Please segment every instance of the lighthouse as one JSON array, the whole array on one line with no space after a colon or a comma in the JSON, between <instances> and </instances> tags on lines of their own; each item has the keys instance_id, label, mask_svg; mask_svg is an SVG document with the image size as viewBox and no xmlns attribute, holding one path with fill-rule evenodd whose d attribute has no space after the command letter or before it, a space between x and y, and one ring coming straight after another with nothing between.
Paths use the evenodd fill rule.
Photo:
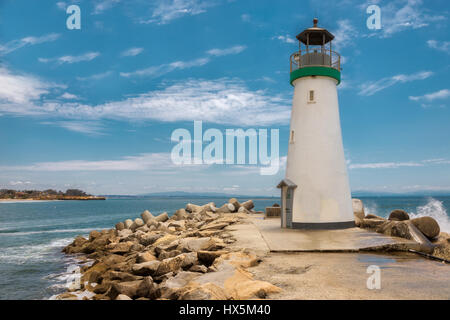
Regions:
<instances>
[{"instance_id":1,"label":"lighthouse","mask_svg":"<svg viewBox=\"0 0 450 320\"><path fill-rule=\"evenodd\" d=\"M281 227L286 228L311 229L341 229L353 227L354 223L350 189L344 153L340 123L337 89L341 79L340 55L331 49L334 36L326 29L318 27L318 19L314 18L314 27L306 29L296 36L299 42L299 50L290 56L290 83L294 88L294 92L290 124L289 140L287 162L285 177L278 186L281 190Z\"/></svg>"}]
</instances>

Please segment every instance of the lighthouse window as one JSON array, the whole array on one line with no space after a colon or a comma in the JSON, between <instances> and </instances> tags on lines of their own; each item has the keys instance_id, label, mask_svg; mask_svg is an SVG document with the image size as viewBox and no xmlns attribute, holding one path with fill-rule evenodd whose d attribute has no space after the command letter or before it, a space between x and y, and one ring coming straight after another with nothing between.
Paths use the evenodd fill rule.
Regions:
<instances>
[{"instance_id":1,"label":"lighthouse window","mask_svg":"<svg viewBox=\"0 0 450 320\"><path fill-rule=\"evenodd\" d=\"M310 90L309 93L309 94L308 98L309 102L314 102L314 90Z\"/></svg>"}]
</instances>

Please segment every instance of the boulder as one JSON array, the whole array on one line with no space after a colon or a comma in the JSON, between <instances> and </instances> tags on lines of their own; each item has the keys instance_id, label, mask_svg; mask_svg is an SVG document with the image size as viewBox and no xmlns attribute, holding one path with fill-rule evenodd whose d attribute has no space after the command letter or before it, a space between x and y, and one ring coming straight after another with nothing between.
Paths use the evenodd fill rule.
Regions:
<instances>
[{"instance_id":1,"label":"boulder","mask_svg":"<svg viewBox=\"0 0 450 320\"><path fill-rule=\"evenodd\" d=\"M149 277L145 277L139 285L137 289L136 294L137 297L155 299L157 295L157 287L154 283L152 277L148 276Z\"/></svg>"},{"instance_id":2,"label":"boulder","mask_svg":"<svg viewBox=\"0 0 450 320\"><path fill-rule=\"evenodd\" d=\"M224 289L215 284L211 283L204 283L206 284L192 286L179 297L180 300L226 300L229 298L226 293Z\"/></svg>"},{"instance_id":3,"label":"boulder","mask_svg":"<svg viewBox=\"0 0 450 320\"><path fill-rule=\"evenodd\" d=\"M440 232L440 228L439 225L435 219L427 216L428 217L423 217L415 218L411 220L412 224L425 235L428 239L432 239L438 236Z\"/></svg>"},{"instance_id":4,"label":"boulder","mask_svg":"<svg viewBox=\"0 0 450 320\"><path fill-rule=\"evenodd\" d=\"M191 237L187 237L189 238L184 238L180 240L178 245L178 249L185 252L194 252L202 250L211 250L211 249L215 248L215 244L216 242L213 238L207 237L201 238Z\"/></svg>"},{"instance_id":5,"label":"boulder","mask_svg":"<svg viewBox=\"0 0 450 320\"><path fill-rule=\"evenodd\" d=\"M208 272L208 268L206 266L202 265L194 265L188 269L190 270L188 271L202 273L206 273Z\"/></svg>"},{"instance_id":6,"label":"boulder","mask_svg":"<svg viewBox=\"0 0 450 320\"><path fill-rule=\"evenodd\" d=\"M182 256L184 257L183 260L181 267L184 269L188 269L195 265L197 265L199 261L198 262L197 253L195 252L191 252L187 253L183 253Z\"/></svg>"},{"instance_id":7,"label":"boulder","mask_svg":"<svg viewBox=\"0 0 450 320\"><path fill-rule=\"evenodd\" d=\"M90 232L89 237L89 241L91 241L91 242L98 238L102 235L99 231L95 230L94 230Z\"/></svg>"},{"instance_id":8,"label":"boulder","mask_svg":"<svg viewBox=\"0 0 450 320\"><path fill-rule=\"evenodd\" d=\"M203 265L209 266L213 264L216 258L220 257L222 253L223 254L227 252L219 251L198 251L197 253L197 257L200 263L205 264Z\"/></svg>"},{"instance_id":9,"label":"boulder","mask_svg":"<svg viewBox=\"0 0 450 320\"><path fill-rule=\"evenodd\" d=\"M146 210L145 211L141 213L141 217L145 224L147 224L150 220L154 219L154 217L151 213L150 211Z\"/></svg>"},{"instance_id":10,"label":"boulder","mask_svg":"<svg viewBox=\"0 0 450 320\"><path fill-rule=\"evenodd\" d=\"M182 271L178 273L175 277L170 278L161 283L158 288L158 296L164 299L170 299L174 300L178 298L186 285L200 275L198 273Z\"/></svg>"},{"instance_id":11,"label":"boulder","mask_svg":"<svg viewBox=\"0 0 450 320\"><path fill-rule=\"evenodd\" d=\"M231 213L235 211L236 210L233 204L229 203L226 203L215 212L220 213Z\"/></svg>"},{"instance_id":12,"label":"boulder","mask_svg":"<svg viewBox=\"0 0 450 320\"><path fill-rule=\"evenodd\" d=\"M111 281L117 280L122 281L132 281L141 280L142 278L143 277L133 275L127 272L124 272L112 270L108 270L107 272L101 275L103 282L106 278L106 280Z\"/></svg>"},{"instance_id":13,"label":"boulder","mask_svg":"<svg viewBox=\"0 0 450 320\"><path fill-rule=\"evenodd\" d=\"M152 261L134 264L132 267L132 270L133 274L144 276L154 275L158 269L161 263L160 261L156 260Z\"/></svg>"},{"instance_id":14,"label":"boulder","mask_svg":"<svg viewBox=\"0 0 450 320\"><path fill-rule=\"evenodd\" d=\"M131 230L134 231L138 228L144 226L144 221L142 219L138 218L136 218L130 227Z\"/></svg>"},{"instance_id":15,"label":"boulder","mask_svg":"<svg viewBox=\"0 0 450 320\"><path fill-rule=\"evenodd\" d=\"M167 212L163 212L165 213L162 213L154 218L156 220L154 221L160 222L164 222L168 220L169 218Z\"/></svg>"},{"instance_id":16,"label":"boulder","mask_svg":"<svg viewBox=\"0 0 450 320\"><path fill-rule=\"evenodd\" d=\"M133 300L128 296L123 294L119 294L115 299L116 300Z\"/></svg>"},{"instance_id":17,"label":"boulder","mask_svg":"<svg viewBox=\"0 0 450 320\"><path fill-rule=\"evenodd\" d=\"M359 227L364 228L368 228L375 229L379 227L381 225L385 223L386 223L387 220L383 219L365 218L359 221Z\"/></svg>"},{"instance_id":18,"label":"boulder","mask_svg":"<svg viewBox=\"0 0 450 320\"><path fill-rule=\"evenodd\" d=\"M132 236L132 231L128 228L126 228L117 232L119 238L124 239L128 238L131 234Z\"/></svg>"},{"instance_id":19,"label":"boulder","mask_svg":"<svg viewBox=\"0 0 450 320\"><path fill-rule=\"evenodd\" d=\"M234 209L235 209L234 212L237 212L241 205L240 205L239 201L235 198L230 198L228 202L233 205Z\"/></svg>"},{"instance_id":20,"label":"boulder","mask_svg":"<svg viewBox=\"0 0 450 320\"><path fill-rule=\"evenodd\" d=\"M172 217L173 219L178 220L183 220L188 218L189 216L189 215L186 211L186 210L182 208L177 210Z\"/></svg>"},{"instance_id":21,"label":"boulder","mask_svg":"<svg viewBox=\"0 0 450 320\"><path fill-rule=\"evenodd\" d=\"M365 214L363 202L359 199L352 199L353 213L354 213L355 221L356 226L360 226L362 219L366 218L365 217Z\"/></svg>"},{"instance_id":22,"label":"boulder","mask_svg":"<svg viewBox=\"0 0 450 320\"><path fill-rule=\"evenodd\" d=\"M388 220L392 220L399 221L409 220L409 216L408 213L403 210L397 209L395 210L393 210L390 214Z\"/></svg>"},{"instance_id":23,"label":"boulder","mask_svg":"<svg viewBox=\"0 0 450 320\"><path fill-rule=\"evenodd\" d=\"M241 206L238 210L238 213L242 213L249 214L252 213L244 207Z\"/></svg>"},{"instance_id":24,"label":"boulder","mask_svg":"<svg viewBox=\"0 0 450 320\"><path fill-rule=\"evenodd\" d=\"M148 246L155 243L157 240L163 237L163 234L153 233L147 233L138 237L138 239L139 243L145 246Z\"/></svg>"},{"instance_id":25,"label":"boulder","mask_svg":"<svg viewBox=\"0 0 450 320\"><path fill-rule=\"evenodd\" d=\"M124 254L130 252L134 243L130 241L126 241L128 242L121 242L115 245L110 251L111 253L116 254Z\"/></svg>"},{"instance_id":26,"label":"boulder","mask_svg":"<svg viewBox=\"0 0 450 320\"><path fill-rule=\"evenodd\" d=\"M118 295L123 294L131 298L135 297L137 294L138 289L143 280L139 280L135 281L132 281L113 283L111 287L106 294L110 299L115 299Z\"/></svg>"},{"instance_id":27,"label":"boulder","mask_svg":"<svg viewBox=\"0 0 450 320\"><path fill-rule=\"evenodd\" d=\"M174 272L178 271L181 267L185 258L183 255L179 255L175 257L162 260L157 270L156 271L155 275L162 275L170 272Z\"/></svg>"},{"instance_id":28,"label":"boulder","mask_svg":"<svg viewBox=\"0 0 450 320\"><path fill-rule=\"evenodd\" d=\"M124 222L124 226L126 229L130 229L131 225L132 227L133 221L130 219L126 219Z\"/></svg>"},{"instance_id":29,"label":"boulder","mask_svg":"<svg viewBox=\"0 0 450 320\"><path fill-rule=\"evenodd\" d=\"M120 222L116 224L115 227L117 231L121 231L121 230L125 229L125 226L123 222Z\"/></svg>"},{"instance_id":30,"label":"boulder","mask_svg":"<svg viewBox=\"0 0 450 320\"><path fill-rule=\"evenodd\" d=\"M241 206L248 210L250 210L254 208L254 204L252 200L248 200L248 201L241 203Z\"/></svg>"},{"instance_id":31,"label":"boulder","mask_svg":"<svg viewBox=\"0 0 450 320\"><path fill-rule=\"evenodd\" d=\"M163 251L159 253L158 257L161 261L162 260L174 257L180 255L182 252L180 250L176 250L168 251L168 252L163 250Z\"/></svg>"},{"instance_id":32,"label":"boulder","mask_svg":"<svg viewBox=\"0 0 450 320\"><path fill-rule=\"evenodd\" d=\"M136 260L137 263L142 263L146 262L153 261L157 260L155 256L148 251L143 252L139 253L138 254Z\"/></svg>"}]
</instances>

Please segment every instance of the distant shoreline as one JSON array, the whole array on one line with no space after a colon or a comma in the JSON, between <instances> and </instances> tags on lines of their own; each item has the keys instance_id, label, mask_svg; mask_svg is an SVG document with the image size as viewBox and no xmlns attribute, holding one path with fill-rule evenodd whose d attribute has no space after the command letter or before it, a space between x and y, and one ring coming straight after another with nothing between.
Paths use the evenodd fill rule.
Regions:
<instances>
[{"instance_id":1,"label":"distant shoreline","mask_svg":"<svg viewBox=\"0 0 450 320\"><path fill-rule=\"evenodd\" d=\"M106 200L106 197L63 197L65 198L47 199L43 198L39 198L19 199L21 198L15 199L0 199L0 204L1 202L10 203L18 203L25 202L23 203L30 202L38 202L59 201L83 201L102 200Z\"/></svg>"}]
</instances>

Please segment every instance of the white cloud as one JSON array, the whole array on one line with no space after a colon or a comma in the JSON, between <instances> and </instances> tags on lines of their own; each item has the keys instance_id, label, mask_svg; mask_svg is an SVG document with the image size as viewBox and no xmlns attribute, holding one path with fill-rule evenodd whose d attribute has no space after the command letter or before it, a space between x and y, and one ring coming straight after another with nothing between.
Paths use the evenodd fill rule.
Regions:
<instances>
[{"instance_id":1,"label":"white cloud","mask_svg":"<svg viewBox=\"0 0 450 320\"><path fill-rule=\"evenodd\" d=\"M12 114L37 114L76 120L118 119L123 120L151 120L169 122L202 120L212 123L240 126L258 126L274 124L287 124L290 116L290 100L283 96L270 94L264 90L249 90L241 80L223 78L215 80L188 80L173 84L161 90L157 90L126 99L93 106L79 103L63 103L55 101L44 101L43 105L28 104L20 108L10 104L0 104L0 112Z\"/></svg>"},{"instance_id":2,"label":"white cloud","mask_svg":"<svg viewBox=\"0 0 450 320\"><path fill-rule=\"evenodd\" d=\"M101 80L113 74L113 71L107 71L105 72L96 74L90 75L92 76L82 77L76 77L76 79L80 81L97 80Z\"/></svg>"},{"instance_id":3,"label":"white cloud","mask_svg":"<svg viewBox=\"0 0 450 320\"><path fill-rule=\"evenodd\" d=\"M120 2L120 0L102 0L100 1L96 1L94 8L93 14L100 14L109 9L110 9Z\"/></svg>"},{"instance_id":4,"label":"white cloud","mask_svg":"<svg viewBox=\"0 0 450 320\"><path fill-rule=\"evenodd\" d=\"M60 96L60 98L65 99L72 100L79 99L79 97L77 95L66 92L64 93Z\"/></svg>"},{"instance_id":5,"label":"white cloud","mask_svg":"<svg viewBox=\"0 0 450 320\"><path fill-rule=\"evenodd\" d=\"M86 61L91 61L101 55L100 54L99 52L89 52L84 54L76 56L72 56L68 55L55 58L38 58L38 61L43 63L47 63L55 61L58 64L62 64L66 63L71 64Z\"/></svg>"},{"instance_id":6,"label":"white cloud","mask_svg":"<svg viewBox=\"0 0 450 320\"><path fill-rule=\"evenodd\" d=\"M209 50L206 57L199 58L188 61L176 61L171 63L154 66L142 69L132 72L121 72L120 75L124 77L143 76L158 77L176 70L181 70L196 67L202 66L207 64L211 61L211 57L225 56L226 55L237 54L245 50L246 46L239 45L228 48L222 49L217 49L217 48Z\"/></svg>"},{"instance_id":7,"label":"white cloud","mask_svg":"<svg viewBox=\"0 0 450 320\"><path fill-rule=\"evenodd\" d=\"M156 4L153 9L152 15L150 19L139 21L142 23L148 24L149 23L166 24L174 20L188 15L192 16L200 14L206 12L206 9L217 5L219 1L203 0L158 0Z\"/></svg>"},{"instance_id":8,"label":"white cloud","mask_svg":"<svg viewBox=\"0 0 450 320\"><path fill-rule=\"evenodd\" d=\"M404 83L419 80L423 80L428 78L434 74L430 71L422 71L413 74L407 75L401 74L390 77L383 78L377 81L364 83L360 87L359 94L365 96L370 96L378 92L394 85L398 83Z\"/></svg>"},{"instance_id":9,"label":"white cloud","mask_svg":"<svg viewBox=\"0 0 450 320\"><path fill-rule=\"evenodd\" d=\"M444 53L450 54L450 41L444 41L428 40L427 43L428 47L435 49L439 51L446 52Z\"/></svg>"},{"instance_id":10,"label":"white cloud","mask_svg":"<svg viewBox=\"0 0 450 320\"><path fill-rule=\"evenodd\" d=\"M420 96L410 96L409 99L415 101L422 101L431 102L438 99L448 99L446 98L450 97L450 90L448 89L443 89L438 91Z\"/></svg>"},{"instance_id":11,"label":"white cloud","mask_svg":"<svg viewBox=\"0 0 450 320\"><path fill-rule=\"evenodd\" d=\"M246 48L247 47L242 45L239 45L224 49L212 49L206 52L209 53L207 54L214 56L222 56L234 54L238 54L245 50Z\"/></svg>"},{"instance_id":12,"label":"white cloud","mask_svg":"<svg viewBox=\"0 0 450 320\"><path fill-rule=\"evenodd\" d=\"M126 50L121 53L121 56L136 56L143 52L144 49L143 48L139 48L135 47Z\"/></svg>"},{"instance_id":13,"label":"white cloud","mask_svg":"<svg viewBox=\"0 0 450 320\"><path fill-rule=\"evenodd\" d=\"M52 125L60 127L74 132L81 133L93 136L99 135L103 135L104 127L102 124L96 121L55 121L51 122L41 122L41 124L48 125Z\"/></svg>"},{"instance_id":14,"label":"white cloud","mask_svg":"<svg viewBox=\"0 0 450 320\"><path fill-rule=\"evenodd\" d=\"M423 164L422 163L412 162L383 162L379 163L373 163L355 164L351 164L349 165L349 169L370 169L389 168L410 167L416 167L423 166Z\"/></svg>"},{"instance_id":15,"label":"white cloud","mask_svg":"<svg viewBox=\"0 0 450 320\"><path fill-rule=\"evenodd\" d=\"M346 19L337 21L338 28L331 33L335 36L332 46L338 51L346 47L354 44L354 39L358 37L358 32L356 28L351 24L350 20Z\"/></svg>"},{"instance_id":16,"label":"white cloud","mask_svg":"<svg viewBox=\"0 0 450 320\"><path fill-rule=\"evenodd\" d=\"M285 43L294 44L298 42L293 38L288 35L280 35L278 36L272 37L272 39L276 39L281 41Z\"/></svg>"},{"instance_id":17,"label":"white cloud","mask_svg":"<svg viewBox=\"0 0 450 320\"><path fill-rule=\"evenodd\" d=\"M61 88L65 87L43 81L33 76L16 74L3 67L0 67L0 110L2 104L26 104L39 99L43 96L50 93L55 88Z\"/></svg>"},{"instance_id":18,"label":"white cloud","mask_svg":"<svg viewBox=\"0 0 450 320\"><path fill-rule=\"evenodd\" d=\"M421 0L396 0L394 1L389 1L385 6L381 6L382 20L382 37L389 37L396 33L410 29L419 29L428 26L430 23L447 19L444 15L430 14L427 8L422 7L423 1Z\"/></svg>"},{"instance_id":19,"label":"white cloud","mask_svg":"<svg viewBox=\"0 0 450 320\"><path fill-rule=\"evenodd\" d=\"M433 165L445 165L450 164L450 160L442 158L436 159L427 159L419 161L399 162L385 162L363 163L354 163L356 164L349 163L349 169L388 169L404 167L421 167Z\"/></svg>"},{"instance_id":20,"label":"white cloud","mask_svg":"<svg viewBox=\"0 0 450 320\"><path fill-rule=\"evenodd\" d=\"M0 166L0 170L9 171L27 171L50 172L77 171L145 171L153 170L156 171L176 167L176 165L172 164L169 153L150 153L136 156L131 156L123 157L117 160L100 160L96 161L80 160L59 161L53 162L41 162L29 165L17 166Z\"/></svg>"},{"instance_id":21,"label":"white cloud","mask_svg":"<svg viewBox=\"0 0 450 320\"><path fill-rule=\"evenodd\" d=\"M53 33L38 37L30 36L17 40L13 40L3 45L0 44L0 55L4 55L12 52L26 46L30 46L40 44L57 40L60 36L60 34Z\"/></svg>"}]
</instances>

